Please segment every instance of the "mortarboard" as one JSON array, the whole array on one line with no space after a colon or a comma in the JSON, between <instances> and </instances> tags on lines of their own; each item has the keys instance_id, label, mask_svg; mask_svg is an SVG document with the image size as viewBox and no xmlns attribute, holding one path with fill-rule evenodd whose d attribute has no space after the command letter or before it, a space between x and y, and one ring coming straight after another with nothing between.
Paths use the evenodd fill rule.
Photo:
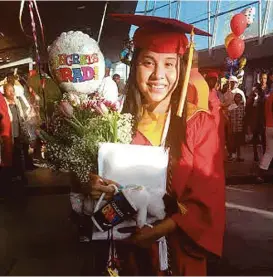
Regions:
<instances>
[{"instance_id":1,"label":"mortarboard","mask_svg":"<svg viewBox=\"0 0 273 277\"><path fill-rule=\"evenodd\" d=\"M177 53L183 55L188 45L188 40L185 34L187 33L191 33L194 28L194 34L204 36L211 36L210 34L195 27L194 26L175 19L166 18L151 16L128 14L109 14L114 18L132 25L135 25L139 27L136 31L133 39L135 47L146 49L159 53Z\"/></svg>"}]
</instances>

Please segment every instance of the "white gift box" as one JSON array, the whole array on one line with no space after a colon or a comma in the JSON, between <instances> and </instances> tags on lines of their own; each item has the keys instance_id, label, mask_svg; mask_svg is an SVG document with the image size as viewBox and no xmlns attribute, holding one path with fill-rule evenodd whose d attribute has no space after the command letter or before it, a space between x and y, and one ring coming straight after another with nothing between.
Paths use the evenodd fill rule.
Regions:
<instances>
[{"instance_id":1,"label":"white gift box","mask_svg":"<svg viewBox=\"0 0 273 277\"><path fill-rule=\"evenodd\" d=\"M166 189L166 185L168 161L168 152L164 147L136 145L117 144L111 143L102 143L99 148L98 161L99 175L104 178L112 180L125 187L129 185L140 185L145 187L151 194L161 198L164 196ZM125 234L119 232L116 230L122 227L135 226L136 222L132 220L130 221L126 221L115 227L113 231L114 239L123 239L131 235L127 233ZM105 232L99 232L98 230L94 230L93 235L93 240L103 239L107 239L109 233ZM153 223L156 219L148 216L147 223Z\"/></svg>"}]
</instances>

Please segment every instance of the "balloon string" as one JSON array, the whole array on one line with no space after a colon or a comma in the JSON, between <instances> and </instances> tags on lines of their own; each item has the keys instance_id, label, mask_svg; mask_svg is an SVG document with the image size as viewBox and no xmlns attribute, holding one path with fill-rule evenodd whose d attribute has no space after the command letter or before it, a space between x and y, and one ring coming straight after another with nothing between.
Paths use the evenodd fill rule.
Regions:
<instances>
[{"instance_id":1,"label":"balloon string","mask_svg":"<svg viewBox=\"0 0 273 277\"><path fill-rule=\"evenodd\" d=\"M24 8L25 0L22 0L21 2L19 16L19 20L21 29L23 32L27 37L31 37L31 38L33 37L29 35L25 32L22 21L22 17Z\"/></svg>"},{"instance_id":2,"label":"balloon string","mask_svg":"<svg viewBox=\"0 0 273 277\"><path fill-rule=\"evenodd\" d=\"M32 1L34 4L35 9L37 14L37 16L39 20L40 27L42 39L43 40L43 44L45 47L45 41L44 30L42 22L38 8L36 0L32 0Z\"/></svg>"},{"instance_id":3,"label":"balloon string","mask_svg":"<svg viewBox=\"0 0 273 277\"><path fill-rule=\"evenodd\" d=\"M32 37L34 40L36 51L36 58L38 62L40 62L40 58L38 45L37 34L34 16L34 11L35 9L38 18L40 27L43 45L45 48L45 41L44 30L40 14L38 8L36 0L30 0L29 3L29 9L31 18L32 32L32 36L28 35L25 31L24 27L23 26L22 17L24 9L25 4L25 0L22 0L21 3L20 7L19 18L20 26L24 34L28 37Z\"/></svg>"},{"instance_id":4,"label":"balloon string","mask_svg":"<svg viewBox=\"0 0 273 277\"><path fill-rule=\"evenodd\" d=\"M29 1L29 8L31 20L32 32L35 46L36 54L36 58L38 66L39 68L40 62L40 56L39 52L37 36L36 27L34 16L33 9L33 2L31 1Z\"/></svg>"}]
</instances>

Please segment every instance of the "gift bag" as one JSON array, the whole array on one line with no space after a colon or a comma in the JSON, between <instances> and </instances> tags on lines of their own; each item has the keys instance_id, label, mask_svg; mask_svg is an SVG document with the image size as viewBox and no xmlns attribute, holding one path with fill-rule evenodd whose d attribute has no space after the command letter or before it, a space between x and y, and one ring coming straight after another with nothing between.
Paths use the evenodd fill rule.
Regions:
<instances>
[{"instance_id":1,"label":"gift bag","mask_svg":"<svg viewBox=\"0 0 273 277\"><path fill-rule=\"evenodd\" d=\"M112 180L120 184L123 188L134 185L146 187L145 188L151 197L151 199L155 199L153 209L157 209L156 203L161 203L159 200L163 198L166 190L166 185L168 161L168 152L164 147L136 145L117 144L111 143L102 143L99 148L98 157L98 161L99 175L104 178ZM114 239L123 239L129 236L131 234L118 232L118 229L124 227L135 226L136 222L133 220L127 220L114 227L113 232ZM102 232L95 228L93 235L93 239L107 239L107 232ZM152 223L158 219L148 215L147 223ZM105 201L102 206L106 203Z\"/></svg>"}]
</instances>

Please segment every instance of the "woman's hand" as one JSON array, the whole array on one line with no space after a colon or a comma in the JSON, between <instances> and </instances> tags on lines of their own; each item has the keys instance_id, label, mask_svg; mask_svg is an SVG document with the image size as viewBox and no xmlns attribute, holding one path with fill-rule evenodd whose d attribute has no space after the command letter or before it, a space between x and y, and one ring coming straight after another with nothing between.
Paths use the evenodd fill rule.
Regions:
<instances>
[{"instance_id":1,"label":"woman's hand","mask_svg":"<svg viewBox=\"0 0 273 277\"><path fill-rule=\"evenodd\" d=\"M94 174L90 174L89 177L89 183L83 188L84 192L85 193L91 195L92 199L96 200L99 199L102 193L105 193L105 195L104 199L107 200L111 199L113 196L115 192L115 188L110 184L113 184L118 187L120 186L115 182L107 179L102 178L99 176Z\"/></svg>"},{"instance_id":2,"label":"woman's hand","mask_svg":"<svg viewBox=\"0 0 273 277\"><path fill-rule=\"evenodd\" d=\"M153 228L146 226L141 229L138 229L136 233L131 236L127 241L136 245L144 248L148 248L160 238L167 235L172 232L176 229L176 224L171 218L167 218L156 225Z\"/></svg>"}]
</instances>

